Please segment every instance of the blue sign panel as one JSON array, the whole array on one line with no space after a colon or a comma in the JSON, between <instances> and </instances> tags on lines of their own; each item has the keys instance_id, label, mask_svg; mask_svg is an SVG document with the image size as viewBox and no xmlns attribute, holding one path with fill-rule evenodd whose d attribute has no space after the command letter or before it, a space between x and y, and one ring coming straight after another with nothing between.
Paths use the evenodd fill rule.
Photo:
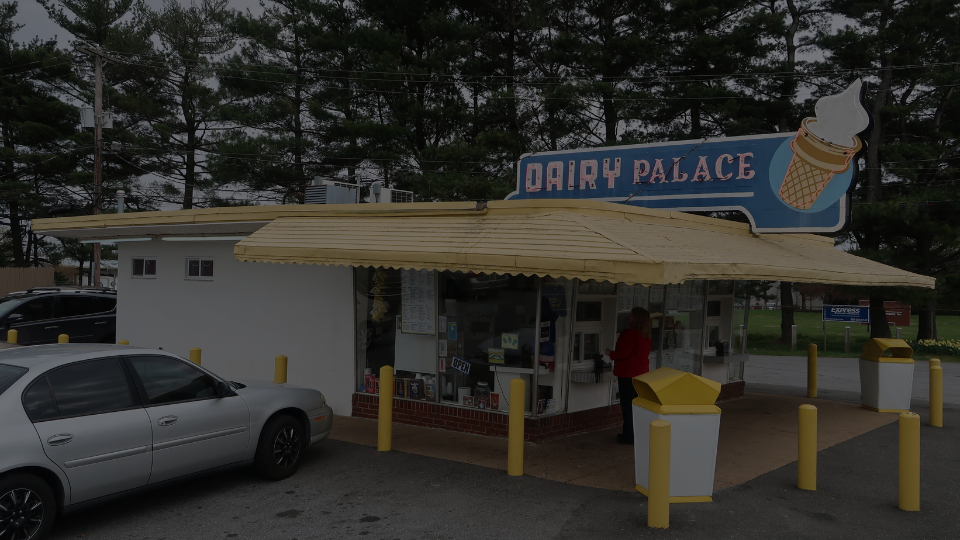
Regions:
<instances>
[{"instance_id":1,"label":"blue sign panel","mask_svg":"<svg viewBox=\"0 0 960 540\"><path fill-rule=\"evenodd\" d=\"M736 210L746 214L755 232L837 232L849 221L850 192L857 175L857 155L864 146L857 135L868 126L869 118L861 102L861 88L858 80L841 94L822 98L817 105L817 116L806 118L797 132L537 153L522 156L518 164L517 189L506 199L584 199L624 203L650 208L685 211L709 211Z\"/></svg>"},{"instance_id":2,"label":"blue sign panel","mask_svg":"<svg viewBox=\"0 0 960 540\"><path fill-rule=\"evenodd\" d=\"M869 306L852 306L824 305L822 309L822 320L826 322L847 322L870 323L870 319Z\"/></svg>"}]
</instances>

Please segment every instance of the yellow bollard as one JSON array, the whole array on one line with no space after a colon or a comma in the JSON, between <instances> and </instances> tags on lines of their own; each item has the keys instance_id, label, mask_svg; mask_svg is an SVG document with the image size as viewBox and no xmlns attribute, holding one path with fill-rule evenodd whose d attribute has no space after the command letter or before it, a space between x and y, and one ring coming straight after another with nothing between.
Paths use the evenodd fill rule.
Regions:
<instances>
[{"instance_id":1,"label":"yellow bollard","mask_svg":"<svg viewBox=\"0 0 960 540\"><path fill-rule=\"evenodd\" d=\"M63 344L69 343L69 336L66 334L60 334L58 337L58 343Z\"/></svg>"},{"instance_id":2,"label":"yellow bollard","mask_svg":"<svg viewBox=\"0 0 960 540\"><path fill-rule=\"evenodd\" d=\"M126 340L121 340L117 342L117 344L122 345L129 345L129 342Z\"/></svg>"},{"instance_id":3,"label":"yellow bollard","mask_svg":"<svg viewBox=\"0 0 960 540\"><path fill-rule=\"evenodd\" d=\"M274 383L287 383L287 364L288 358L284 355L278 355L275 359L275 374Z\"/></svg>"},{"instance_id":4,"label":"yellow bollard","mask_svg":"<svg viewBox=\"0 0 960 540\"><path fill-rule=\"evenodd\" d=\"M943 371L941 366L932 366L930 369L929 391L930 409L930 426L943 427Z\"/></svg>"},{"instance_id":5,"label":"yellow bollard","mask_svg":"<svg viewBox=\"0 0 960 540\"><path fill-rule=\"evenodd\" d=\"M189 360L197 365L201 365L201 348L191 348L190 351Z\"/></svg>"},{"instance_id":6,"label":"yellow bollard","mask_svg":"<svg viewBox=\"0 0 960 540\"><path fill-rule=\"evenodd\" d=\"M649 461L648 514L648 527L665 529L669 527L670 481L670 462L671 428L670 422L663 420L653 420L650 425Z\"/></svg>"},{"instance_id":7,"label":"yellow bollard","mask_svg":"<svg viewBox=\"0 0 960 540\"><path fill-rule=\"evenodd\" d=\"M798 452L798 488L805 490L816 490L817 464L817 409L814 405L804 404L799 407Z\"/></svg>"},{"instance_id":8,"label":"yellow bollard","mask_svg":"<svg viewBox=\"0 0 960 540\"><path fill-rule=\"evenodd\" d=\"M392 447L392 412L395 387L394 380L394 369L390 366L383 366L380 370L380 384L378 426L378 451L390 451Z\"/></svg>"},{"instance_id":9,"label":"yellow bollard","mask_svg":"<svg viewBox=\"0 0 960 540\"><path fill-rule=\"evenodd\" d=\"M523 476L524 430L524 418L525 384L524 380L516 378L511 380L510 385L509 417L508 422L508 456L507 471L510 476Z\"/></svg>"},{"instance_id":10,"label":"yellow bollard","mask_svg":"<svg viewBox=\"0 0 960 540\"><path fill-rule=\"evenodd\" d=\"M920 416L910 411L899 414L899 509L907 511L920 511Z\"/></svg>"},{"instance_id":11,"label":"yellow bollard","mask_svg":"<svg viewBox=\"0 0 960 540\"><path fill-rule=\"evenodd\" d=\"M940 367L941 363L940 359L935 358L931 358L929 361L929 367L932 368L935 366Z\"/></svg>"},{"instance_id":12,"label":"yellow bollard","mask_svg":"<svg viewBox=\"0 0 960 540\"><path fill-rule=\"evenodd\" d=\"M7 331L7 342L10 344L16 344L18 339L18 331L14 329L12 329Z\"/></svg>"},{"instance_id":13,"label":"yellow bollard","mask_svg":"<svg viewBox=\"0 0 960 540\"><path fill-rule=\"evenodd\" d=\"M809 343L808 348L807 383L807 398L817 398L817 344Z\"/></svg>"}]
</instances>

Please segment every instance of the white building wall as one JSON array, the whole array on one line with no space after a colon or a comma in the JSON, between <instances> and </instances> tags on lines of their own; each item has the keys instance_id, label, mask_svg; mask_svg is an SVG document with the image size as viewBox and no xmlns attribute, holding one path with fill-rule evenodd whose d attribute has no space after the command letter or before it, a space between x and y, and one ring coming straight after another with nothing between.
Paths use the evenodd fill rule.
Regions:
<instances>
[{"instance_id":1,"label":"white building wall","mask_svg":"<svg viewBox=\"0 0 960 540\"><path fill-rule=\"evenodd\" d=\"M177 242L155 241L119 243L117 340L128 340L132 345L161 348L187 358L191 347L201 347L203 366L228 379L273 379L275 358L280 353L289 357L288 383L321 390L337 414L351 415L351 397L355 384L355 323L352 267L240 262L233 257L234 242L214 241ZM210 281L185 280L187 257L213 258L214 262L214 279ZM155 279L131 278L131 259L135 257L157 257L157 275Z\"/></svg>"}]
</instances>

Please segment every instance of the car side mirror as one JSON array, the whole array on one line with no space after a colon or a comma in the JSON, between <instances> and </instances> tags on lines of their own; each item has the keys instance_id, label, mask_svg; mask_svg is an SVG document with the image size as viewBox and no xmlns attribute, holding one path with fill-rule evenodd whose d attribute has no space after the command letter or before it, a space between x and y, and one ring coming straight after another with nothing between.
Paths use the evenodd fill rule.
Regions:
<instances>
[{"instance_id":1,"label":"car side mirror","mask_svg":"<svg viewBox=\"0 0 960 540\"><path fill-rule=\"evenodd\" d=\"M230 387L225 383L221 381L217 381L216 384L217 391L220 398L231 396L233 393Z\"/></svg>"},{"instance_id":2,"label":"car side mirror","mask_svg":"<svg viewBox=\"0 0 960 540\"><path fill-rule=\"evenodd\" d=\"M19 322L21 322L23 318L23 315L18 313L14 313L9 315L6 320L7 325Z\"/></svg>"}]
</instances>

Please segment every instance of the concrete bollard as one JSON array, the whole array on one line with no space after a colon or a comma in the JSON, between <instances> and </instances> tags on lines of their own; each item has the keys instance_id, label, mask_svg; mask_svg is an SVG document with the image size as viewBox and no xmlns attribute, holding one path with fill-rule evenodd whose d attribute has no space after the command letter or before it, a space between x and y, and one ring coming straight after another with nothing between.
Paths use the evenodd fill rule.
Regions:
<instances>
[{"instance_id":1,"label":"concrete bollard","mask_svg":"<svg viewBox=\"0 0 960 540\"><path fill-rule=\"evenodd\" d=\"M508 456L507 471L510 476L523 476L524 432L524 420L525 384L523 379L515 378L510 381L510 393L508 427Z\"/></svg>"},{"instance_id":2,"label":"concrete bollard","mask_svg":"<svg viewBox=\"0 0 960 540\"><path fill-rule=\"evenodd\" d=\"M395 387L394 380L394 371L392 366L383 366L380 370L380 382L378 426L378 441L377 450L383 452L392 450L392 413Z\"/></svg>"},{"instance_id":3,"label":"concrete bollard","mask_svg":"<svg viewBox=\"0 0 960 540\"><path fill-rule=\"evenodd\" d=\"M943 427L943 371L941 366L937 365L931 365L930 370L929 384L930 418L930 425L936 427Z\"/></svg>"},{"instance_id":4,"label":"concrete bollard","mask_svg":"<svg viewBox=\"0 0 960 540\"><path fill-rule=\"evenodd\" d=\"M117 342L117 344L122 345L129 345L129 342L126 340L121 340Z\"/></svg>"},{"instance_id":5,"label":"concrete bollard","mask_svg":"<svg viewBox=\"0 0 960 540\"><path fill-rule=\"evenodd\" d=\"M817 398L817 344L810 343L808 346L807 381L807 398Z\"/></svg>"},{"instance_id":6,"label":"concrete bollard","mask_svg":"<svg viewBox=\"0 0 960 540\"><path fill-rule=\"evenodd\" d=\"M797 325L792 325L791 328L791 351L795 351L797 347Z\"/></svg>"},{"instance_id":7,"label":"concrete bollard","mask_svg":"<svg viewBox=\"0 0 960 540\"><path fill-rule=\"evenodd\" d=\"M18 331L14 329L12 329L7 331L7 342L10 344L17 344L18 336Z\"/></svg>"},{"instance_id":8,"label":"concrete bollard","mask_svg":"<svg viewBox=\"0 0 960 540\"><path fill-rule=\"evenodd\" d=\"M817 409L814 405L804 404L799 407L798 452L798 489L816 491L817 466Z\"/></svg>"},{"instance_id":9,"label":"concrete bollard","mask_svg":"<svg viewBox=\"0 0 960 540\"><path fill-rule=\"evenodd\" d=\"M58 337L58 343L61 344L65 344L69 343L69 336L66 334L60 334Z\"/></svg>"},{"instance_id":10,"label":"concrete bollard","mask_svg":"<svg viewBox=\"0 0 960 540\"><path fill-rule=\"evenodd\" d=\"M845 327L845 337L844 352L846 353L850 353L851 330L852 329L849 326Z\"/></svg>"},{"instance_id":11,"label":"concrete bollard","mask_svg":"<svg viewBox=\"0 0 960 540\"><path fill-rule=\"evenodd\" d=\"M664 420L653 420L650 425L649 472L648 523L648 527L664 529L669 527L670 483L670 457L671 435L671 423Z\"/></svg>"},{"instance_id":12,"label":"concrete bollard","mask_svg":"<svg viewBox=\"0 0 960 540\"><path fill-rule=\"evenodd\" d=\"M910 411L899 414L899 509L907 511L920 511L920 416Z\"/></svg>"},{"instance_id":13,"label":"concrete bollard","mask_svg":"<svg viewBox=\"0 0 960 540\"><path fill-rule=\"evenodd\" d=\"M201 348L191 348L190 350L189 359L191 362L197 365L201 365Z\"/></svg>"},{"instance_id":14,"label":"concrete bollard","mask_svg":"<svg viewBox=\"0 0 960 540\"><path fill-rule=\"evenodd\" d=\"M288 358L284 355L278 355L275 359L275 374L274 383L287 383L287 368Z\"/></svg>"}]
</instances>

